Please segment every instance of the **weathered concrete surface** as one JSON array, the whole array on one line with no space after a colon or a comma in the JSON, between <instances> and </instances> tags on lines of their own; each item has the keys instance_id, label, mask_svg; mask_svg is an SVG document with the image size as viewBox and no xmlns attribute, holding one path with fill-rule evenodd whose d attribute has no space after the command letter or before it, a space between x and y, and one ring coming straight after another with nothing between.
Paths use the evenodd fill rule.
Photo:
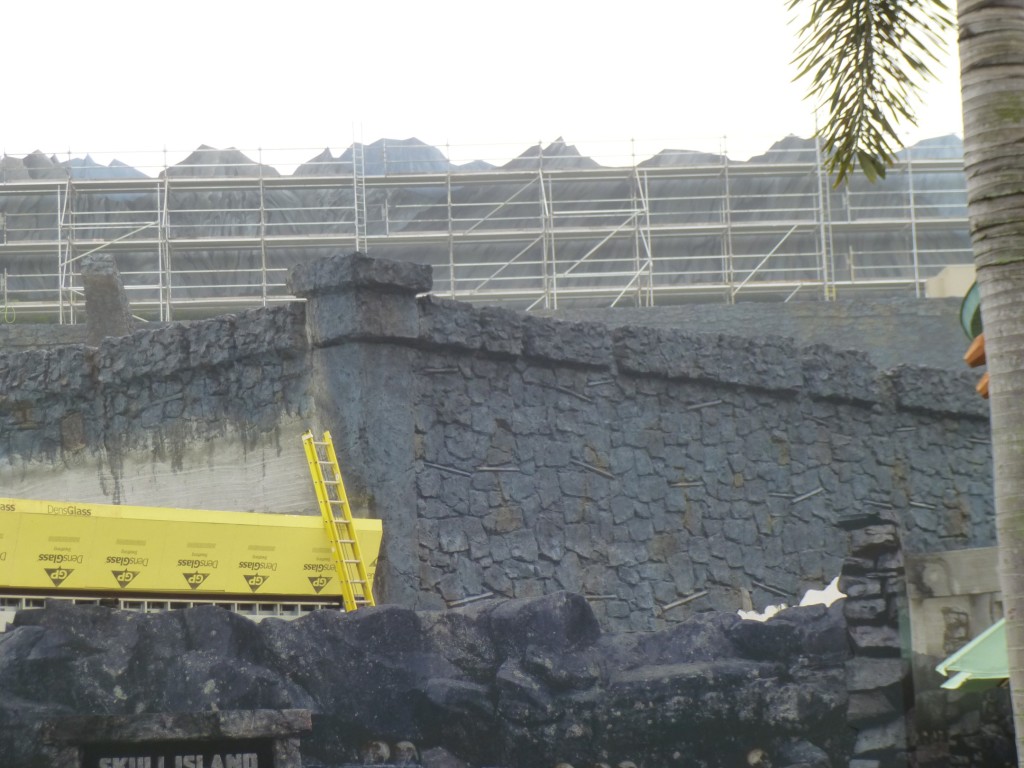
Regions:
<instances>
[{"instance_id":1,"label":"weathered concrete surface","mask_svg":"<svg viewBox=\"0 0 1024 768\"><path fill-rule=\"evenodd\" d=\"M318 514L316 500L299 436L310 426L308 420L283 416L273 431L253 434L226 423L218 435L168 427L155 430L144 443L124 453L78 450L65 457L58 469L46 459L25 462L14 460L0 461L0 473L4 477L2 495L12 497L218 510Z\"/></svg>"},{"instance_id":2,"label":"weathered concrete surface","mask_svg":"<svg viewBox=\"0 0 1024 768\"><path fill-rule=\"evenodd\" d=\"M316 509L298 436L310 425L311 408L301 304L262 312L249 312L190 325L173 324L103 341L97 348L75 345L0 354L0 474L5 495L17 497L282 512Z\"/></svg>"}]
</instances>

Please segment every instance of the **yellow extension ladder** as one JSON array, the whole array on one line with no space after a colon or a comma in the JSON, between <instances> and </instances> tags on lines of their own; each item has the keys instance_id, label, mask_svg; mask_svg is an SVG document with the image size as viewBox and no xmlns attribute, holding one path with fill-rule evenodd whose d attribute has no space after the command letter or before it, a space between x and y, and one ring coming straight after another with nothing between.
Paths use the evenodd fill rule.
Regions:
<instances>
[{"instance_id":1,"label":"yellow extension ladder","mask_svg":"<svg viewBox=\"0 0 1024 768\"><path fill-rule=\"evenodd\" d=\"M366 567L354 529L352 515L330 433L325 430L322 441L316 441L311 431L307 431L302 438L324 525L331 547L332 557L340 583L345 611L353 611L362 606L374 606L375 602L369 584Z\"/></svg>"}]
</instances>

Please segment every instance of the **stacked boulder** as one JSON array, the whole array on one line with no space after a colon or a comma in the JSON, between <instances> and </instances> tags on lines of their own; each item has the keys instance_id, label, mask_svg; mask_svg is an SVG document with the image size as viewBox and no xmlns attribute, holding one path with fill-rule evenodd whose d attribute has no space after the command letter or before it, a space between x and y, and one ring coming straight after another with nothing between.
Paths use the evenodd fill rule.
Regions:
<instances>
[{"instance_id":1,"label":"stacked boulder","mask_svg":"<svg viewBox=\"0 0 1024 768\"><path fill-rule=\"evenodd\" d=\"M879 507L878 512L849 517L839 523L850 532L850 553L844 563L839 589L848 597L842 602L853 653L846 665L846 687L849 692L848 722L856 733L851 768L883 768L907 765L908 749L906 710L910 707L912 685L910 665L901 649L900 615L906 611L906 587L898 526L890 511Z\"/></svg>"}]
</instances>

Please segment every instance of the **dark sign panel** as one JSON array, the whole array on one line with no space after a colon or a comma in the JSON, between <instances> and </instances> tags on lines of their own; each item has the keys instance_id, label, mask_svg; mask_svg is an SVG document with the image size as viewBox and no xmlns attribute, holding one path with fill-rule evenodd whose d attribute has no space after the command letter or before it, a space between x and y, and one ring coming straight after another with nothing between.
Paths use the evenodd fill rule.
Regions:
<instances>
[{"instance_id":1,"label":"dark sign panel","mask_svg":"<svg viewBox=\"0 0 1024 768\"><path fill-rule=\"evenodd\" d=\"M83 747L84 757L83 768L273 768L272 739L223 740L203 740L139 743L94 744Z\"/></svg>"}]
</instances>

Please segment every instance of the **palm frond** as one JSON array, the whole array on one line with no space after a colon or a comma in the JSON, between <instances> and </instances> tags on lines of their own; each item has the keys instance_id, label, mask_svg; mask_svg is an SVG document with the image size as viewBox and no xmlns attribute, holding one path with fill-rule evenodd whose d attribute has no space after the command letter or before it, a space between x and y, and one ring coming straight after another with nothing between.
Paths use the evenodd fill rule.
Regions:
<instances>
[{"instance_id":1,"label":"palm frond","mask_svg":"<svg viewBox=\"0 0 1024 768\"><path fill-rule=\"evenodd\" d=\"M886 168L894 162L896 150L901 144L896 127L904 121L914 125L921 84L933 76L931 68L945 48L944 35L956 22L951 6L942 0L786 0L789 11L810 5L810 15L799 31L799 42L794 61L798 69L797 79L809 79L808 96L827 109L827 124L819 131L828 159L828 168L840 185L858 165L869 180L885 176Z\"/></svg>"}]
</instances>

